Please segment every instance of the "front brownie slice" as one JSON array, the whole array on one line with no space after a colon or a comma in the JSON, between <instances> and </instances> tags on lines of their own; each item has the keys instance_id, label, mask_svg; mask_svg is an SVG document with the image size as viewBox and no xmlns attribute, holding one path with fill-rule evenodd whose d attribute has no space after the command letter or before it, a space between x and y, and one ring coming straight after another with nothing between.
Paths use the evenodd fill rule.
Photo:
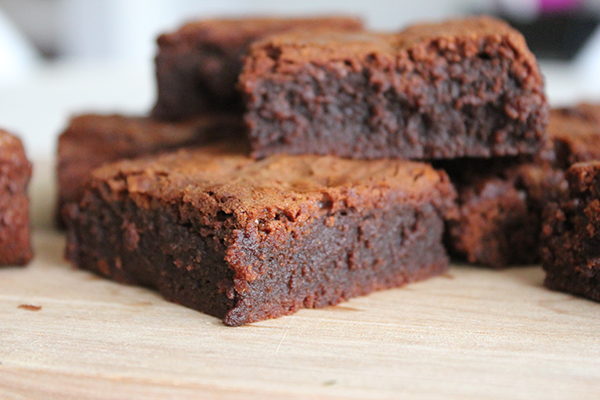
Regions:
<instances>
[{"instance_id":1,"label":"front brownie slice","mask_svg":"<svg viewBox=\"0 0 600 400\"><path fill-rule=\"evenodd\" d=\"M84 185L92 170L106 163L150 154L177 148L202 144L219 139L229 138L238 140L243 137L243 125L240 117L234 114L214 113L195 117L182 122L174 123L161 122L147 117L128 117L120 115L103 115L87 114L72 118L67 128L60 136L58 142L58 166L57 170L59 199L58 204L59 215L65 204L78 201L82 196Z\"/></svg>"},{"instance_id":2,"label":"front brownie slice","mask_svg":"<svg viewBox=\"0 0 600 400\"><path fill-rule=\"evenodd\" d=\"M16 137L0 129L0 266L17 265L25 265L32 257L29 221L29 202L27 194L27 188L32 172L31 165L27 159L21 141Z\"/></svg>"},{"instance_id":3,"label":"front brownie slice","mask_svg":"<svg viewBox=\"0 0 600 400\"><path fill-rule=\"evenodd\" d=\"M307 153L330 154L358 158L394 157L412 159L428 159L501 156L536 153L545 139L548 107L544 92L544 83L534 56L528 49L522 35L503 22L489 17L479 17L434 24L416 25L396 34L354 33L292 33L272 36L251 46L240 81L247 108L246 118L254 157L283 152L295 154Z\"/></svg>"},{"instance_id":4,"label":"front brownie slice","mask_svg":"<svg viewBox=\"0 0 600 400\"><path fill-rule=\"evenodd\" d=\"M329 18L302 18L296 19L274 18L259 18L206 20L188 23L175 32L161 35L158 39L159 51L156 58L156 73L158 88L158 99L153 111L153 116L166 119L174 119L192 116L207 110L241 108L241 96L235 89L242 66L242 60L252 42L269 34L297 29L328 29L354 31L362 30L362 22L356 18L333 17Z\"/></svg>"},{"instance_id":5,"label":"front brownie slice","mask_svg":"<svg viewBox=\"0 0 600 400\"><path fill-rule=\"evenodd\" d=\"M600 161L573 164L565 174L569 183L569 194L561 201L551 203L545 211L545 216L542 239L544 244L542 265L547 274L545 284L548 288L580 295L600 302Z\"/></svg>"},{"instance_id":6,"label":"front brownie slice","mask_svg":"<svg viewBox=\"0 0 600 400\"><path fill-rule=\"evenodd\" d=\"M223 319L225 324L234 326L293 313L301 307L312 308L328 306L350 298L439 274L447 268L447 258L442 242L445 215L453 206L455 192L446 175L426 164L392 160L362 161L312 156L274 156L258 161L223 145L196 150L185 150L156 157L107 165L95 171L82 201L69 207L67 257L75 265L119 281L157 288L167 299Z\"/></svg>"},{"instance_id":7,"label":"front brownie slice","mask_svg":"<svg viewBox=\"0 0 600 400\"><path fill-rule=\"evenodd\" d=\"M449 218L446 241L450 252L461 260L494 268L502 268L514 265L525 265L539 263L541 254L540 234L542 223L542 212L547 203L555 200L566 190L563 171L544 165L520 162L514 159L499 159L492 162L488 160L465 160L455 160L447 170L458 192L458 213Z\"/></svg>"},{"instance_id":8,"label":"front brownie slice","mask_svg":"<svg viewBox=\"0 0 600 400\"><path fill-rule=\"evenodd\" d=\"M583 103L571 108L552 109L550 115L550 121L548 127L548 134L553 143L557 165L565 169L574 163L595 160L600 160L600 104Z\"/></svg>"}]
</instances>

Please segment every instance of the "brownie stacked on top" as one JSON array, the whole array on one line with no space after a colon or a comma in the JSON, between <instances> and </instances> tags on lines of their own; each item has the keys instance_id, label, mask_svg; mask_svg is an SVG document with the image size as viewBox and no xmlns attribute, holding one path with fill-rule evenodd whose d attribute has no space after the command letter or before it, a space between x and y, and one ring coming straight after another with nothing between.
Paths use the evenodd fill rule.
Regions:
<instances>
[{"instance_id":1,"label":"brownie stacked on top","mask_svg":"<svg viewBox=\"0 0 600 400\"><path fill-rule=\"evenodd\" d=\"M232 326L288 314L302 307L323 307L362 294L439 274L447 268L448 260L442 243L445 221L460 219L455 203L456 193L445 171L435 169L426 162L471 157L532 157L544 148L548 109L540 70L521 35L499 20L482 17L432 24L421 24L394 34L377 34L360 30L360 25L344 19L322 20L308 29L284 29L285 23L272 23L280 28L249 35L264 22L209 21L185 26L180 32L161 37L157 66L160 95L152 117L176 119L205 113L211 108L245 115L246 127L219 144L109 164L90 172L97 163L82 164L84 188L64 203L63 214L69 230L67 256L76 265L118 280L157 288L167 298L219 317ZM173 141L164 130L179 122L150 122L144 120L123 131L132 147L140 150L126 151L118 144L106 160L197 144L215 136L184 127ZM239 80L241 95L228 89L240 69L237 56L248 51ZM138 127L146 139L129 141ZM113 133L120 130L108 127L97 131ZM511 174L500 160L502 173Z\"/></svg>"},{"instance_id":2,"label":"brownie stacked on top","mask_svg":"<svg viewBox=\"0 0 600 400\"><path fill-rule=\"evenodd\" d=\"M522 35L499 20L481 17L434 24L417 25L395 34L294 32L270 37L252 45L240 81L247 107L246 116L253 153L257 157L282 152L294 154L311 153L370 159L384 157L427 160L535 154L543 144L549 109L544 94L544 83L534 56L528 49Z\"/></svg>"}]
</instances>

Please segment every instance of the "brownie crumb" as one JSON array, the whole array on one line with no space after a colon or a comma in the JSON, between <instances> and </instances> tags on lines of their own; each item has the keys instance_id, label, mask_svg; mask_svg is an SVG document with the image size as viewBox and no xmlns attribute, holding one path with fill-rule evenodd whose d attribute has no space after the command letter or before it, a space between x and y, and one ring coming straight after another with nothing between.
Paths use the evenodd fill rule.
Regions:
<instances>
[{"instance_id":1,"label":"brownie crumb","mask_svg":"<svg viewBox=\"0 0 600 400\"><path fill-rule=\"evenodd\" d=\"M22 304L17 307L20 309L22 309L32 311L39 311L43 308L40 306L38 306L26 304Z\"/></svg>"}]
</instances>

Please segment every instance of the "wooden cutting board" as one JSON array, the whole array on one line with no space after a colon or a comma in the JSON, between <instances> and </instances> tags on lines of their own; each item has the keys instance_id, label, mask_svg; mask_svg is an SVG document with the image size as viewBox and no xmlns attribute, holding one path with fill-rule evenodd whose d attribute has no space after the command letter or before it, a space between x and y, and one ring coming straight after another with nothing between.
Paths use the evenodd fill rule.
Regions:
<instances>
[{"instance_id":1,"label":"wooden cutting board","mask_svg":"<svg viewBox=\"0 0 600 400\"><path fill-rule=\"evenodd\" d=\"M384 291L321 310L302 310L295 315L236 328L226 327L216 318L167 302L150 290L117 284L71 268L62 259L64 236L55 230L35 232L36 258L29 267L0 269L0 399L187 399L356 398L473 399L496 398L535 399L591 399L600 397L600 304L542 288L543 272L537 267L516 268L500 272L455 265L448 274L400 289Z\"/></svg>"}]
</instances>

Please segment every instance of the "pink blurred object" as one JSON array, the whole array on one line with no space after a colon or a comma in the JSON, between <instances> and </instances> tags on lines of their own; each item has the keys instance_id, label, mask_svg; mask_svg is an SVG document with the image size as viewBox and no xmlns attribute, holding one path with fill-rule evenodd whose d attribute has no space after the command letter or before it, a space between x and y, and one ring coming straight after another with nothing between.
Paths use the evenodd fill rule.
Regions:
<instances>
[{"instance_id":1,"label":"pink blurred object","mask_svg":"<svg viewBox=\"0 0 600 400\"><path fill-rule=\"evenodd\" d=\"M576 10L582 5L583 1L581 0L539 0L539 8L542 13L558 13Z\"/></svg>"}]
</instances>

